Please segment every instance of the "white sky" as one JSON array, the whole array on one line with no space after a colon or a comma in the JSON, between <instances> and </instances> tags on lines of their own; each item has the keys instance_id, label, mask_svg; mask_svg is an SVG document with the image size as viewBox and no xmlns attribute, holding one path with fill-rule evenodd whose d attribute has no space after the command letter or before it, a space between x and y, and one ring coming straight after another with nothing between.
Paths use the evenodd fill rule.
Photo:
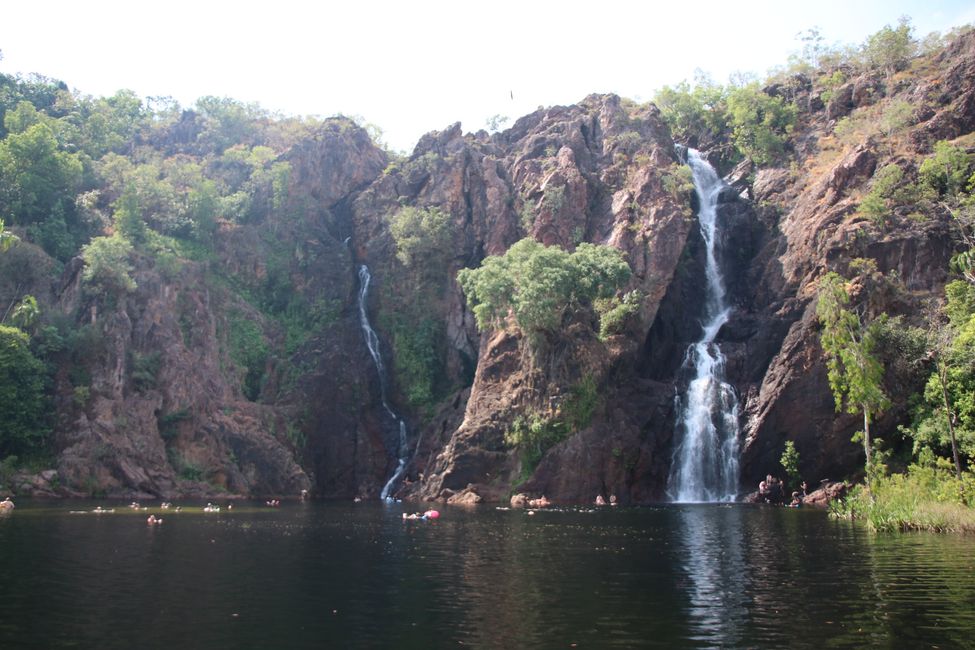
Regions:
<instances>
[{"instance_id":1,"label":"white sky","mask_svg":"<svg viewBox=\"0 0 975 650\"><path fill-rule=\"evenodd\" d=\"M865 37L904 15L912 16L916 36L975 21L975 2L959 0L771 0L644 2L616 0L562 1L525 0L380 2L376 0L247 2L184 1L31 0L4 4L0 26L1 70L8 73L39 73L62 80L85 94L109 95L125 87L143 96L170 95L188 107L201 95L228 96L289 114L356 115L380 126L393 149L409 151L422 134L461 120L466 132L483 128L488 117L501 113L515 119L541 106L574 103L593 92L613 92L638 100L651 99L654 89L690 78L697 67L723 82L735 70L763 73L800 48L796 33L817 25L829 43L862 43Z\"/></svg>"}]
</instances>

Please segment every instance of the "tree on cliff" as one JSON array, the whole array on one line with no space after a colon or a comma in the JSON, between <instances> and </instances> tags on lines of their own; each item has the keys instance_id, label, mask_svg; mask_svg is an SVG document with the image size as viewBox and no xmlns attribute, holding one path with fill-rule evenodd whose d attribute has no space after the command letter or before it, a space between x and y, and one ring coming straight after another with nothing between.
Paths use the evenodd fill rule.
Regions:
<instances>
[{"instance_id":1,"label":"tree on cliff","mask_svg":"<svg viewBox=\"0 0 975 650\"><path fill-rule=\"evenodd\" d=\"M40 448L47 430L43 417L49 408L44 393L45 365L30 352L28 335L17 328L0 325L0 411L3 415L0 419L0 457L30 453Z\"/></svg>"},{"instance_id":2,"label":"tree on cliff","mask_svg":"<svg viewBox=\"0 0 975 650\"><path fill-rule=\"evenodd\" d=\"M589 308L596 299L612 297L629 279L631 272L622 252L612 247L583 243L571 254L556 246L547 247L530 238L525 238L513 245L504 255L486 257L478 269L462 269L458 274L458 280L474 313L480 330L501 327L511 318L533 344L538 344L545 334L557 332L567 314L581 308Z\"/></svg>"},{"instance_id":3,"label":"tree on cliff","mask_svg":"<svg viewBox=\"0 0 975 650\"><path fill-rule=\"evenodd\" d=\"M863 315L848 307L850 301L845 278L831 271L820 280L816 311L822 330L820 340L827 360L828 378L838 412L842 410L852 414L862 412L864 423L862 435L868 476L871 470L871 451L870 422L872 417L887 407L889 401L882 388L883 368L874 353L876 342L876 323L864 323Z\"/></svg>"}]
</instances>

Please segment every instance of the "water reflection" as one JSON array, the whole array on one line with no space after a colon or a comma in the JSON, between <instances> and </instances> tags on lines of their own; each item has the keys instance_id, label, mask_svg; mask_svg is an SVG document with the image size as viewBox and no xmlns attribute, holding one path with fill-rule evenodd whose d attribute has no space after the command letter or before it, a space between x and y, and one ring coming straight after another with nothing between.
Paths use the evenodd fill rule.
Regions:
<instances>
[{"instance_id":1,"label":"water reflection","mask_svg":"<svg viewBox=\"0 0 975 650\"><path fill-rule=\"evenodd\" d=\"M693 631L691 638L695 641L738 646L741 640L741 628L747 616L746 599L749 574L745 559L746 554L741 519L742 508L730 506L720 508L708 505L692 506L681 506L678 511L680 538L683 542L682 565L688 584L690 626Z\"/></svg>"},{"instance_id":2,"label":"water reflection","mask_svg":"<svg viewBox=\"0 0 975 650\"><path fill-rule=\"evenodd\" d=\"M879 536L816 512L723 505L686 505L644 509L539 512L447 509L437 522L402 522L402 507L376 504L287 505L279 509L235 508L233 514L171 516L163 527L146 527L144 515L72 516L53 508L33 512L24 506L0 527L0 648L345 647L620 647L970 647L975 634L975 544L967 537L926 535Z\"/></svg>"}]
</instances>

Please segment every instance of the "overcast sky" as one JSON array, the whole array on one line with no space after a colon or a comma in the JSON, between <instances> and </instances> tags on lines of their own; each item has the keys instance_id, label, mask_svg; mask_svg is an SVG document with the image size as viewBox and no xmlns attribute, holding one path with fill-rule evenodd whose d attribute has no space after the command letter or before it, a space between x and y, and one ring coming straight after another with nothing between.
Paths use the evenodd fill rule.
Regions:
<instances>
[{"instance_id":1,"label":"overcast sky","mask_svg":"<svg viewBox=\"0 0 975 650\"><path fill-rule=\"evenodd\" d=\"M39 73L60 79L87 95L109 95L125 87L143 96L171 96L187 107L202 95L228 96L289 114L359 116L381 127L393 149L409 151L422 134L461 120L466 132L483 128L488 117L499 114L517 118L540 106L573 103L593 92L613 92L638 100L649 100L656 88L691 78L698 67L722 82L733 71L766 72L800 47L796 33L817 25L829 43L862 43L866 36L908 14L918 36L975 21L975 2L956 0L679 1L666 3L607 0L585 2L528 0L379 2L375 0L228 2L170 0L166 2L60 1L33 0L5 4L0 29L1 70L8 73Z\"/></svg>"}]
</instances>

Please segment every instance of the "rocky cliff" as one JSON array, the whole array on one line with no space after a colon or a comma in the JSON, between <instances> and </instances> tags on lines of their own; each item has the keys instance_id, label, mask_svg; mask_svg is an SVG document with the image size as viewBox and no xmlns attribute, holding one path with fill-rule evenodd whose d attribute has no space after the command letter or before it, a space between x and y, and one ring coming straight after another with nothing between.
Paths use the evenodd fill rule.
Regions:
<instances>
[{"instance_id":1,"label":"rocky cliff","mask_svg":"<svg viewBox=\"0 0 975 650\"><path fill-rule=\"evenodd\" d=\"M398 495L418 499L505 499L515 490L563 501L589 502L598 494L616 494L624 504L662 500L673 449L674 395L684 388L678 373L687 344L698 339L704 251L681 154L657 108L607 96L590 96L575 106L540 109L501 133L463 133L459 124L425 136L407 159L391 159L347 119L329 120L279 158L291 166L286 206L256 223L221 221L209 256L177 255L177 263L162 264L158 255L135 256L135 290L114 301L96 300L84 290L78 258L51 284L47 256L26 243L5 256L2 298L29 289L89 341L82 347L64 347L54 379L57 474L29 489L66 494L149 495L296 494L305 488L324 498L376 497L398 462L398 426L383 407L379 380L359 323L357 268L365 263L373 276L367 307L391 372L388 399L408 424L409 467ZM800 76L764 90L802 106L784 166L756 168L746 161L729 175L720 210L721 260L735 312L716 339L728 359L728 376L742 399L742 490L777 467L784 440L795 441L810 481L848 476L862 464L861 448L849 441L858 418L834 413L813 309L817 280L828 270L847 272L855 258L872 259L885 290L872 292L870 310L912 316L943 287L957 240L947 211L896 212L883 224L866 219L856 211L876 169L893 161L913 173L937 140L964 138L975 127L975 37L968 35L896 79L854 75L822 102L821 82ZM572 251L581 241L610 245L624 252L633 274L624 290L640 297L637 309L616 333L599 338L592 314L576 314L539 354L515 327L479 332L455 278L457 271L504 252L523 236ZM437 209L448 216L447 244L417 265L403 262L390 225L403 208ZM921 375L892 358L886 380L896 399L876 426L882 436L902 422ZM558 426L558 435L534 458L511 445L505 434L527 422ZM907 126L891 133L872 126L895 100L916 106ZM841 137L836 126L842 118L861 120Z\"/></svg>"}]
</instances>

